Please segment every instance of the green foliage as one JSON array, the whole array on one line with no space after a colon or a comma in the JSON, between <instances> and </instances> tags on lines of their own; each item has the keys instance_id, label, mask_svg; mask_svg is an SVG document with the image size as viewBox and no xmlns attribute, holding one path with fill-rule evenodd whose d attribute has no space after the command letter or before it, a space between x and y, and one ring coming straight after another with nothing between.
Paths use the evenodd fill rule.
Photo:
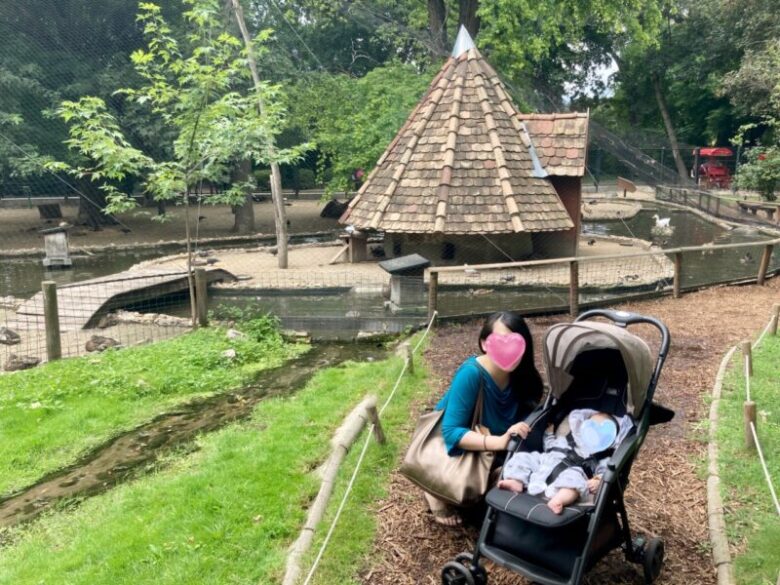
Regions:
<instances>
[{"instance_id":1,"label":"green foliage","mask_svg":"<svg viewBox=\"0 0 780 585\"><path fill-rule=\"evenodd\" d=\"M743 404L746 397L741 355L736 353L725 381L719 411L720 418L717 433L719 452L719 468L728 537L735 550L735 575L737 583L774 583L780 570L780 557L777 553L777 544L780 540L780 519L775 511L768 485L757 455L745 450L744 439ZM765 337L761 344L753 353L754 376L751 380L751 400L756 402L758 414L757 431L771 476L776 484L780 473L780 413L777 408L777 381L780 377L780 337Z\"/></svg>"},{"instance_id":2,"label":"green foliage","mask_svg":"<svg viewBox=\"0 0 780 585\"><path fill-rule=\"evenodd\" d=\"M254 335L245 339L229 340L221 328L202 329L175 339L141 347L107 351L102 354L51 362L31 370L0 376L0 494L19 488L54 470L72 463L81 455L121 431L132 427L188 399L241 386L249 381L258 370L280 365L284 359L299 353L302 347L283 344L276 329L267 320L253 329ZM221 354L232 347L236 352L236 360L228 360Z\"/></svg>"},{"instance_id":3,"label":"green foliage","mask_svg":"<svg viewBox=\"0 0 780 585\"><path fill-rule=\"evenodd\" d=\"M255 341L282 345L283 341L280 332L280 322L278 317L255 305L242 306L219 304L210 314L210 319L230 322L239 330L246 333Z\"/></svg>"},{"instance_id":4,"label":"green foliage","mask_svg":"<svg viewBox=\"0 0 780 585\"><path fill-rule=\"evenodd\" d=\"M735 186L740 189L753 190L758 191L762 198L768 201L773 201L777 199L776 192L780 184L780 145L766 148L753 148L747 152L747 162L741 165L735 178Z\"/></svg>"},{"instance_id":5,"label":"green foliage","mask_svg":"<svg viewBox=\"0 0 780 585\"><path fill-rule=\"evenodd\" d=\"M421 97L432 77L431 73L419 73L411 67L399 64L392 64L374 69L364 77L356 79L345 75L316 75L299 85L296 91L297 99L292 111L296 123L307 129L332 170L332 178L326 186L330 191L351 189L349 178L356 168L363 168L367 173L373 167ZM323 173L325 161L321 161L321 173Z\"/></svg>"},{"instance_id":6,"label":"green foliage","mask_svg":"<svg viewBox=\"0 0 780 585\"><path fill-rule=\"evenodd\" d=\"M255 183L257 188L263 191L270 191L270 187L271 173L270 169L260 169L253 172Z\"/></svg>"},{"instance_id":7,"label":"green foliage","mask_svg":"<svg viewBox=\"0 0 780 585\"><path fill-rule=\"evenodd\" d=\"M303 190L313 189L317 187L316 175L313 170L306 168L298 168L296 175L296 188Z\"/></svg>"},{"instance_id":8,"label":"green foliage","mask_svg":"<svg viewBox=\"0 0 780 585\"><path fill-rule=\"evenodd\" d=\"M478 39L480 45L488 50L492 62L511 76L523 75L528 69L543 63L551 70L556 68L555 61L544 61L549 57L565 58L586 67L589 63L603 62L604 52L618 52L628 40L648 46L656 44L661 21L661 1L629 0L567 0L563 2L536 2L529 0L481 0L479 9L482 25Z\"/></svg>"},{"instance_id":9,"label":"green foliage","mask_svg":"<svg viewBox=\"0 0 780 585\"><path fill-rule=\"evenodd\" d=\"M92 97L62 104L57 113L70 127L69 147L85 157L86 163L73 168L60 163L55 168L102 183L101 188L110 194L107 212L125 211L134 201L110 182L132 175L144 178L144 187L156 200L177 201L203 182L221 182L237 162L248 157L258 164L296 161L309 145L281 150L274 147L275 139L286 122L278 86L263 81L253 91L249 89L250 76L241 41L224 30L222 2L215 0L183 0L188 9L182 14L189 30L185 40L177 40L157 5L142 1L137 19L143 28L146 47L132 52L131 59L136 71L144 83L140 88L125 88L117 91L158 118L172 138L170 160L154 160L132 147L100 99ZM206 202L236 204L242 202L250 185L236 184L219 195L205 197ZM270 31L261 32L254 41L253 52L262 56Z\"/></svg>"},{"instance_id":10,"label":"green foliage","mask_svg":"<svg viewBox=\"0 0 780 585\"><path fill-rule=\"evenodd\" d=\"M13 543L6 546L0 559L0 585L44 582L77 584L110 583L120 585L202 583L270 583L280 581L288 548L305 522L306 512L320 485L315 469L328 455L331 436L347 414L369 392L377 394L381 401L389 394L403 363L396 356L385 361L345 365L320 371L304 388L293 396L268 398L259 403L251 419L198 439L198 450L175 461L169 459L165 469L84 501L77 509L54 512L18 534ZM423 368L416 368L415 375L406 374L382 420L389 444L381 447L372 441L359 479L317 579L321 583L344 583L355 577L373 545L376 502L386 488L390 474L409 438L411 402L428 394ZM340 474L336 497L340 495L359 449L354 449Z\"/></svg>"}]
</instances>

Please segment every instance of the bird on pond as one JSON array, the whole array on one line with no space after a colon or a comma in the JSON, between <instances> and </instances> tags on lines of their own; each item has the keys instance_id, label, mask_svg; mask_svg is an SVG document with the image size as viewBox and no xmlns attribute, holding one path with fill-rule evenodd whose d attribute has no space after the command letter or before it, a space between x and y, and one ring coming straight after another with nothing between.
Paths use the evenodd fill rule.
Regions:
<instances>
[{"instance_id":1,"label":"bird on pond","mask_svg":"<svg viewBox=\"0 0 780 585\"><path fill-rule=\"evenodd\" d=\"M741 260L739 260L741 264L746 264L752 262L753 260L752 254L750 252L746 252L744 256L739 259Z\"/></svg>"},{"instance_id":2,"label":"bird on pond","mask_svg":"<svg viewBox=\"0 0 780 585\"><path fill-rule=\"evenodd\" d=\"M655 226L658 228L666 228L670 227L670 223L671 217L661 218L657 214L653 214L653 218L655 221Z\"/></svg>"}]
</instances>

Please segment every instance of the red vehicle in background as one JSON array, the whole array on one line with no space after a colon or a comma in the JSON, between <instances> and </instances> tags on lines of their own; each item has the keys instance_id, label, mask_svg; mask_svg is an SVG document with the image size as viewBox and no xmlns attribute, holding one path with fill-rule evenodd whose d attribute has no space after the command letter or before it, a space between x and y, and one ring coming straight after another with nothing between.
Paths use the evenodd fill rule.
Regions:
<instances>
[{"instance_id":1,"label":"red vehicle in background","mask_svg":"<svg viewBox=\"0 0 780 585\"><path fill-rule=\"evenodd\" d=\"M723 159L730 159L734 157L734 153L730 148L724 147L705 147L694 149L693 153L695 161L694 165L693 174L697 184L705 188L719 188L726 189L730 187L732 178L730 169ZM704 159L704 162L698 162Z\"/></svg>"}]
</instances>

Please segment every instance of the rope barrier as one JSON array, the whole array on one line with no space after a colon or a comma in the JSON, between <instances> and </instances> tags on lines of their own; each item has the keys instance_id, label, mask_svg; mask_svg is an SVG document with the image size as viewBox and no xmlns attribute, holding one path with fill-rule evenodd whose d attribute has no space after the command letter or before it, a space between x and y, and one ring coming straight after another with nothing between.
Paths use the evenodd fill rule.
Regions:
<instances>
[{"instance_id":1,"label":"rope barrier","mask_svg":"<svg viewBox=\"0 0 780 585\"><path fill-rule=\"evenodd\" d=\"M354 484L369 446L374 428L373 422L367 429L366 438L342 499L332 522L303 585L309 585L315 573L327 547L345 506ZM409 364L409 359L406 359L396 381L392 391L379 411L380 416L389 404L398 389ZM412 354L416 353L419 348L427 336L437 316L438 312L434 311L423 335L414 348Z\"/></svg>"},{"instance_id":2,"label":"rope barrier","mask_svg":"<svg viewBox=\"0 0 780 585\"><path fill-rule=\"evenodd\" d=\"M758 438L754 424L751 421L750 427L764 474L768 484L775 508L780 517L780 502L778 502L778 498L770 475L765 460Z\"/></svg>"},{"instance_id":3,"label":"rope barrier","mask_svg":"<svg viewBox=\"0 0 780 585\"><path fill-rule=\"evenodd\" d=\"M762 450L754 423L750 420L749 426L755 447L758 454L764 475L766 479L775 508L780 517L780 505ZM748 360L744 358L744 368L746 391L746 401L751 403L750 377ZM750 347L755 350L763 340L772 326L773 317L764 328L756 341Z\"/></svg>"}]
</instances>

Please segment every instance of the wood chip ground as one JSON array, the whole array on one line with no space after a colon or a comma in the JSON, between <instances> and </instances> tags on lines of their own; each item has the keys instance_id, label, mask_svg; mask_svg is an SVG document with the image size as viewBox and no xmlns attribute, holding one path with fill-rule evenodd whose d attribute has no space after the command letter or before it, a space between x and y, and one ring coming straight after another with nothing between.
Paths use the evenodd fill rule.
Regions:
<instances>
[{"instance_id":1,"label":"wood chip ground","mask_svg":"<svg viewBox=\"0 0 780 585\"><path fill-rule=\"evenodd\" d=\"M623 305L619 308L659 317L669 326L672 336L671 351L662 375L656 397L661 403L674 409L677 414L672 423L652 428L631 473L631 482L626 497L630 522L634 531L662 537L666 543L667 559L658 583L671 585L716 584L716 577L711 558L708 536L703 462L706 456L706 429L701 428L707 416L706 398L709 394L722 356L732 346L741 340L757 334L769 321L771 305L780 300L780 279L773 279L765 287L751 286L716 288L686 295L680 299L666 298ZM433 523L418 490L396 472L392 478L389 498L376 504L379 526L374 552L362 574L363 582L374 584L438 584L441 566L461 551L470 550L477 536L476 528L444 528ZM431 405L444 392L451 375L464 358L475 352L479 323L439 327L424 357L434 374L431 384ZM640 566L627 563L622 554L615 551L593 568L585 583L638 584L643 582ZM488 565L491 585L526 584L522 577ZM568 319L563 316L530 319L535 341L551 324ZM412 422L425 405L419 403L410 415ZM538 341L536 345L537 363L541 364ZM648 330L638 329L640 334L649 335Z\"/></svg>"}]
</instances>

